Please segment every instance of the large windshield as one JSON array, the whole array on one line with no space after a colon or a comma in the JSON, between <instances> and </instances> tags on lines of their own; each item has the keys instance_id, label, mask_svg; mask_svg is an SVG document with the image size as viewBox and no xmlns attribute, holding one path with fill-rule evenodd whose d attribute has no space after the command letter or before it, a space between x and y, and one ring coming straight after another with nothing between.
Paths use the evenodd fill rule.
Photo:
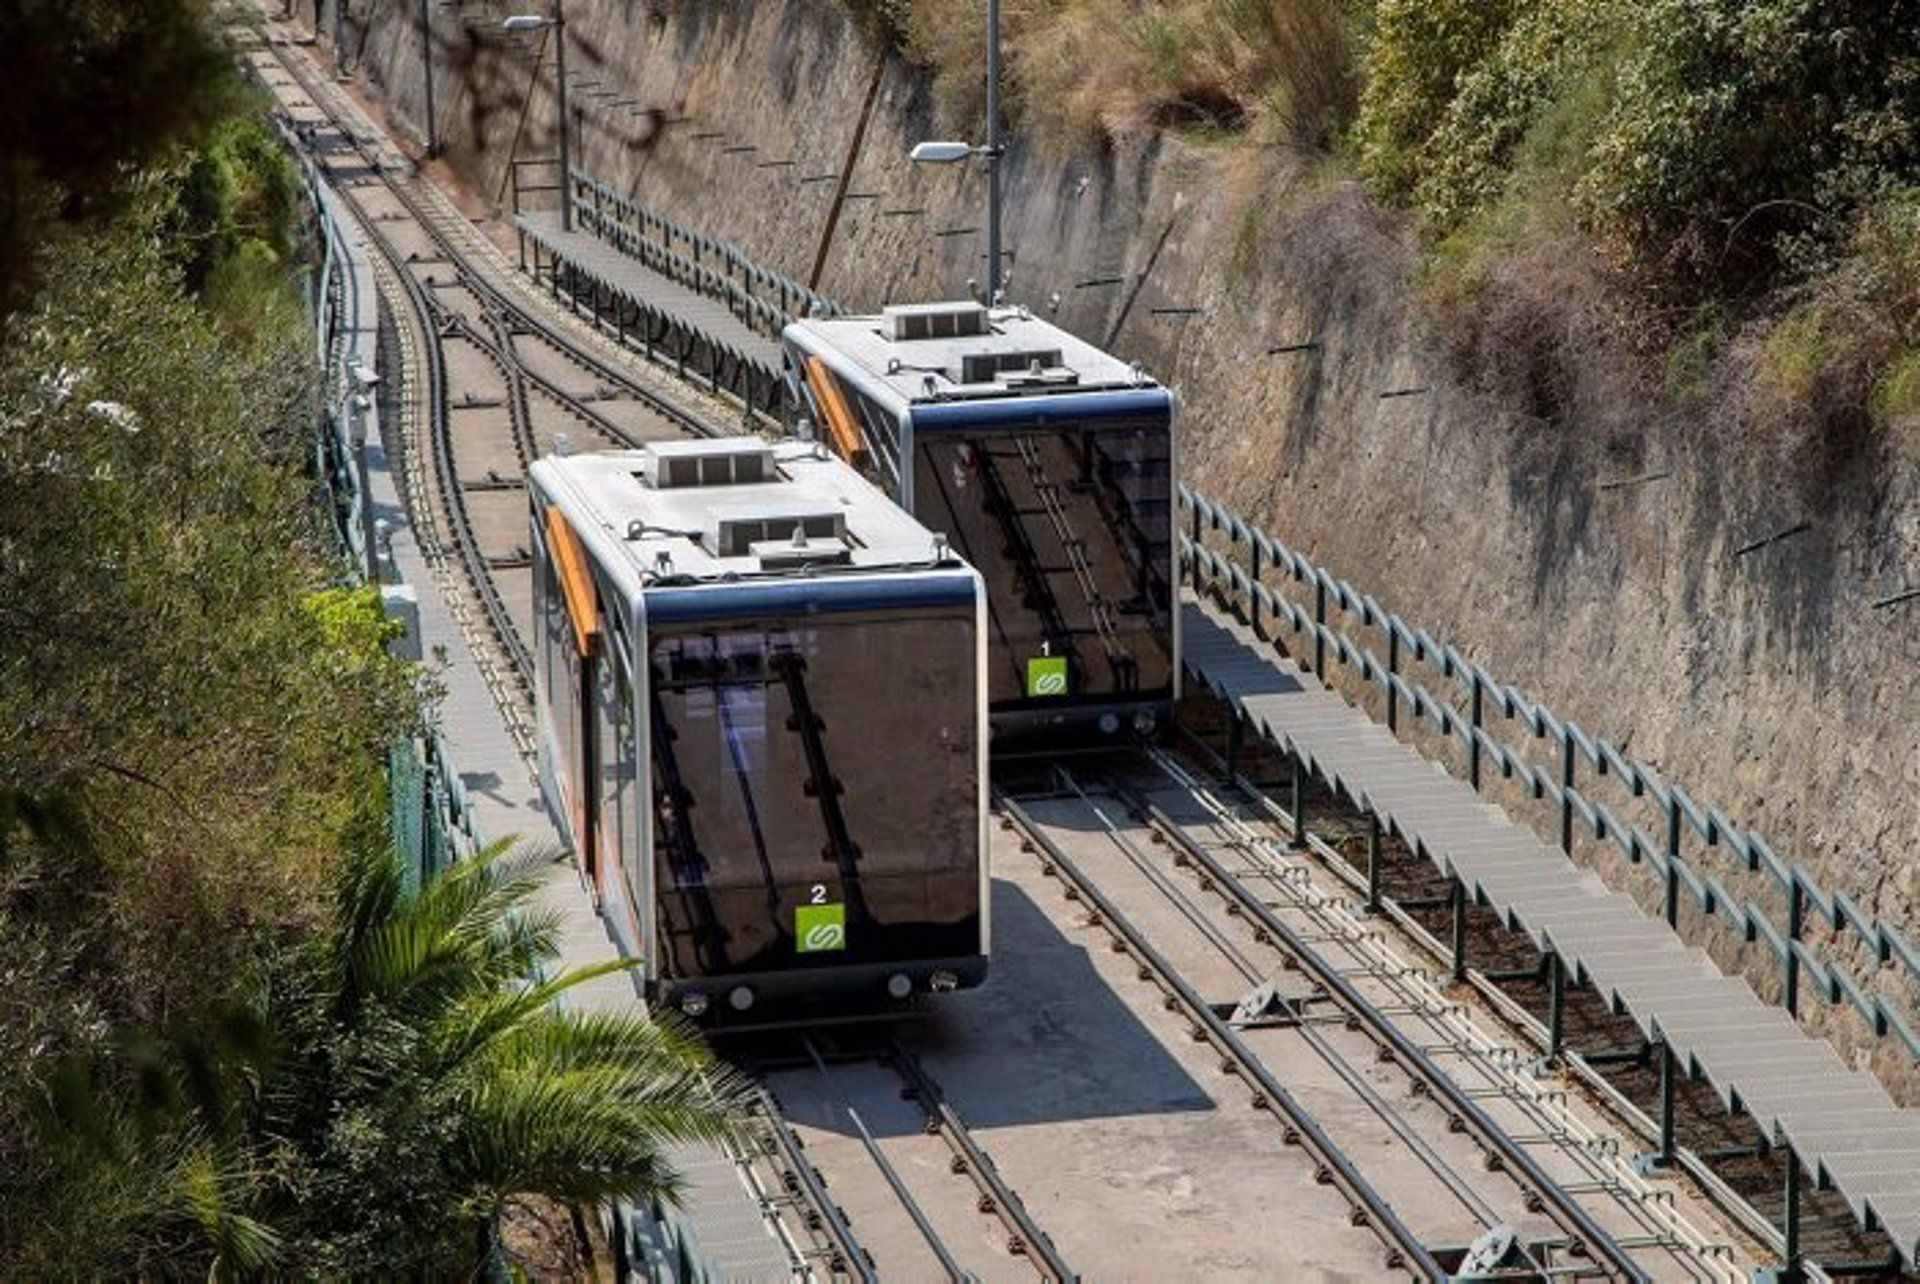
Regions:
<instances>
[{"instance_id":1,"label":"large windshield","mask_svg":"<svg viewBox=\"0 0 1920 1284\"><path fill-rule=\"evenodd\" d=\"M665 972L677 976L976 954L979 948L979 819L975 620L972 602L952 607L841 613L784 621L734 620L657 632L650 643L655 859L663 913Z\"/></svg>"},{"instance_id":2,"label":"large windshield","mask_svg":"<svg viewBox=\"0 0 1920 1284\"><path fill-rule=\"evenodd\" d=\"M986 579L990 608L989 697L994 706L1168 698L1172 687L1170 552L1171 475L1169 426L1164 415L1137 423L1080 427L1068 424L970 430L950 427L916 436L914 508L921 523L943 532Z\"/></svg>"}]
</instances>

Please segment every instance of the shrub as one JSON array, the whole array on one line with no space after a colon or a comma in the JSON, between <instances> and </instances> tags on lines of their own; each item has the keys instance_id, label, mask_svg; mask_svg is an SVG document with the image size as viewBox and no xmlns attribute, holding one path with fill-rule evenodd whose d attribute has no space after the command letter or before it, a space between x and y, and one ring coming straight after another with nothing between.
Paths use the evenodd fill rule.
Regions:
<instances>
[{"instance_id":1,"label":"shrub","mask_svg":"<svg viewBox=\"0 0 1920 1284\"><path fill-rule=\"evenodd\" d=\"M1768 333L1764 345L1761 375L1771 391L1790 403L1804 403L1812 398L1821 376L1836 355L1832 319L1824 308L1810 304L1798 307L1779 320Z\"/></svg>"},{"instance_id":2,"label":"shrub","mask_svg":"<svg viewBox=\"0 0 1920 1284\"><path fill-rule=\"evenodd\" d=\"M1920 350L1908 350L1890 362L1873 390L1872 407L1876 419L1884 423L1893 423L1907 419L1920 412Z\"/></svg>"},{"instance_id":3,"label":"shrub","mask_svg":"<svg viewBox=\"0 0 1920 1284\"><path fill-rule=\"evenodd\" d=\"M1349 0L1177 0L1146 6L1129 0L1062 0L1052 4L1008 4L1005 17L1010 113L1024 129L1056 145L1095 143L1162 127L1221 134L1253 131L1263 141L1311 149L1328 149L1350 119L1358 101L1356 18ZM944 112L959 120L978 119L982 94L980 47L984 34L977 8L935 0L913 3L907 23L909 51L934 68L935 92Z\"/></svg>"},{"instance_id":4,"label":"shrub","mask_svg":"<svg viewBox=\"0 0 1920 1284\"><path fill-rule=\"evenodd\" d=\"M1499 44L1526 0L1380 0L1374 15L1374 29L1365 60L1366 85L1360 99L1357 132L1362 165L1380 190L1394 200L1408 201L1434 158L1429 150L1459 91L1462 78L1482 65Z\"/></svg>"},{"instance_id":5,"label":"shrub","mask_svg":"<svg viewBox=\"0 0 1920 1284\"><path fill-rule=\"evenodd\" d=\"M1852 213L1920 173L1920 4L1857 0L1503 0L1492 4L1387 0L1378 10L1359 127L1362 161L1379 191L1417 209L1442 232L1498 198L1514 167L1557 166L1585 221L1627 255L1689 289L1727 293L1769 283L1795 239L1844 237ZM1544 129L1553 139L1529 157L1521 144Z\"/></svg>"},{"instance_id":6,"label":"shrub","mask_svg":"<svg viewBox=\"0 0 1920 1284\"><path fill-rule=\"evenodd\" d=\"M1768 281L1791 238L1845 236L1850 215L1893 185L1920 175L1920 4L1886 0L1647 0L1630 10L1636 35L1619 70L1616 99L1597 136L1576 195L1592 224L1687 285L1734 291Z\"/></svg>"}]
</instances>

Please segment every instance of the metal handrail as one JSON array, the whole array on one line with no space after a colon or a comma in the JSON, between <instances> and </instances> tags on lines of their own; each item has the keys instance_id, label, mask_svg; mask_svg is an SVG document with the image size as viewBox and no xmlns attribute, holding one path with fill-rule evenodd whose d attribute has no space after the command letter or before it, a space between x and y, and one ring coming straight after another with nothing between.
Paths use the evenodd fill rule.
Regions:
<instances>
[{"instance_id":1,"label":"metal handrail","mask_svg":"<svg viewBox=\"0 0 1920 1284\"><path fill-rule=\"evenodd\" d=\"M1920 983L1920 953L1897 929L1862 912L1843 891L1827 892L1802 865L1784 860L1762 839L1599 737L1593 737L1442 642L1215 501L1183 485L1177 495L1188 526L1179 535L1181 573L1187 582L1221 595L1259 627L1264 617L1309 641L1311 670L1324 681L1330 657L1385 694L1388 730L1397 731L1402 710L1466 750L1468 778L1477 790L1488 768L1520 783L1530 798L1558 806L1560 845L1570 852L1576 820L1598 840L1611 839L1635 866L1643 863L1663 881L1666 918L1673 923L1682 888L1701 911L1729 922L1748 943L1764 939L1782 968L1781 1005L1797 1017L1803 983L1832 1005L1848 1002L1880 1038L1896 1034L1912 1056L1920 1057L1920 1039L1906 1016L1851 975L1840 960L1821 958L1804 938L1809 909L1826 919L1835 934L1853 930L1881 967L1897 962L1911 982ZM1786 929L1777 926L1766 910L1690 864L1681 842L1689 830L1708 847L1728 847L1751 872L1765 872L1786 897ZM1583 761L1600 777L1610 777L1666 814L1665 841L1657 841L1575 786L1576 767ZM1486 729L1489 711L1527 727L1536 741L1559 741L1558 772L1537 765ZM1401 675L1402 664L1431 664L1468 699L1469 715ZM1358 618L1359 628L1377 630L1387 644L1385 662L1369 644L1327 620L1334 611ZM1311 610L1282 597L1262 582L1268 573L1313 592ZM1245 567L1205 546L1209 532L1224 535L1230 549L1246 548Z\"/></svg>"},{"instance_id":2,"label":"metal handrail","mask_svg":"<svg viewBox=\"0 0 1920 1284\"><path fill-rule=\"evenodd\" d=\"M322 195L325 184L306 151L295 144L282 121L282 141L301 174L321 249L321 273L313 316L322 364L322 385L327 390L316 432L337 437L343 463L353 444L345 439L343 405L358 389L351 367L358 364L366 375L377 374L378 350L361 350L347 340L356 331L369 330L364 313L374 302L360 296L355 267L365 255ZM432 730L398 741L395 750L411 754L421 771L422 842L435 868L474 855L483 845L465 785L441 734ZM362 576L370 562L370 551L359 546L362 527L357 514L372 499L360 489L358 474L349 468L326 479L329 488L346 491L356 519L335 530L348 561Z\"/></svg>"},{"instance_id":3,"label":"metal handrail","mask_svg":"<svg viewBox=\"0 0 1920 1284\"><path fill-rule=\"evenodd\" d=\"M734 244L702 234L623 195L597 177L575 171L571 191L575 223L646 266L704 295L724 299L744 325L775 338L787 323L802 316L840 316L841 306L785 275L760 265Z\"/></svg>"}]
</instances>

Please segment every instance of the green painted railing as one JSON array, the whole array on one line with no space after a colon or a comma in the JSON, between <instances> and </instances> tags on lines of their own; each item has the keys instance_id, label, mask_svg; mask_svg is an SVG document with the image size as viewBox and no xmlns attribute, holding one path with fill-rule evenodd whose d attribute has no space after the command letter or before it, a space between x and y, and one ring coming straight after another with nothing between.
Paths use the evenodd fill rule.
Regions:
<instances>
[{"instance_id":1,"label":"green painted railing","mask_svg":"<svg viewBox=\"0 0 1920 1284\"><path fill-rule=\"evenodd\" d=\"M1182 485L1179 494L1182 579L1237 611L1264 636L1288 635L1288 650L1325 681L1330 660L1382 693L1387 727L1398 734L1406 717L1425 724L1464 751L1466 777L1479 790L1489 770L1518 783L1528 798L1554 809L1560 846L1571 854L1576 827L1617 845L1629 862L1660 879L1666 919L1673 924L1683 893L1699 910L1728 924L1746 942L1764 941L1781 967L1780 1003L1796 1017L1808 988L1831 1005L1849 1004L1879 1038L1895 1037L1918 1059L1920 1043L1907 1013L1920 991L1920 954L1896 928L1866 914L1842 891L1825 889L1803 866L1783 859L1761 838L1601 738L1590 735L1426 632L1209 498ZM1780 903L1770 909L1735 893L1703 863L1713 853L1729 855L1749 873L1764 873ZM1662 817L1662 837L1655 839L1592 793L1606 784L1623 791ZM1881 974L1903 990L1904 1009L1882 993L1879 977L1857 978L1850 960L1828 956L1850 931ZM1805 933L1816 915L1832 928L1825 950ZM1406 675L1418 663L1445 684L1436 692ZM1555 761L1541 765L1529 755L1545 746ZM1523 740L1501 738L1509 725L1530 734Z\"/></svg>"}]
</instances>

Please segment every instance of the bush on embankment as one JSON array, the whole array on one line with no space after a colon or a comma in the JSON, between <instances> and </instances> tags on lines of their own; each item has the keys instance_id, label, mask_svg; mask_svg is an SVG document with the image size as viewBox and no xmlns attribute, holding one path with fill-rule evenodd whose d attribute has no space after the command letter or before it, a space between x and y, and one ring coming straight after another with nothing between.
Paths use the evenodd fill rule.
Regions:
<instances>
[{"instance_id":1,"label":"bush on embankment","mask_svg":"<svg viewBox=\"0 0 1920 1284\"><path fill-rule=\"evenodd\" d=\"M1909 0L1187 0L1145 6L1126 0L1009 1L1005 17L1013 121L1050 146L1092 146L1153 130L1174 130L1203 145L1283 151L1364 179L1380 202L1404 210L1425 248L1424 290L1472 373L1531 399L1554 400L1553 365L1595 359L1594 345L1622 348L1651 373L1644 386L1698 393L1698 372L1745 336L1741 367L1726 395L1760 416L1848 426L1900 418L1920 403L1920 257L1910 233L1920 220L1920 6ZM950 114L975 119L980 105L978 7L944 0L888 0L877 6L913 56L933 66L937 96ZM1474 368L1515 343L1547 364L1547 373ZM1556 329L1571 335L1566 352L1535 351Z\"/></svg>"}]
</instances>

